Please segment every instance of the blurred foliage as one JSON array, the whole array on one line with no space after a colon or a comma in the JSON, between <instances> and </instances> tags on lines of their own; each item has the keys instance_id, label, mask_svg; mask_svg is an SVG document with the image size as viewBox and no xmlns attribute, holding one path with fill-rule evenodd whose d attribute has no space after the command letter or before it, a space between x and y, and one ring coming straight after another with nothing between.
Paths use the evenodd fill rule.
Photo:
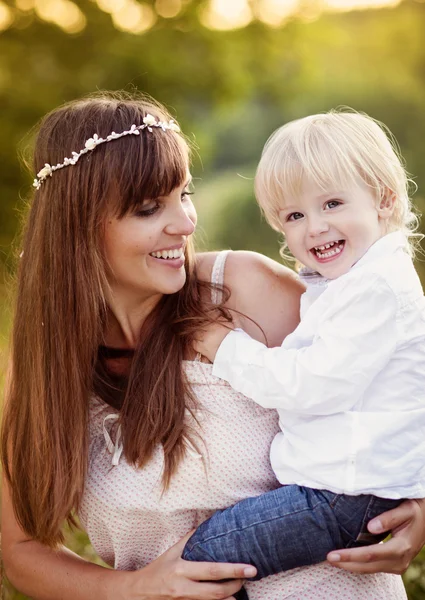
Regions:
<instances>
[{"instance_id":1,"label":"blurred foliage","mask_svg":"<svg viewBox=\"0 0 425 600\"><path fill-rule=\"evenodd\" d=\"M424 600L425 596L425 548L422 551L412 563L404 576L404 582L409 600Z\"/></svg>"},{"instance_id":2,"label":"blurred foliage","mask_svg":"<svg viewBox=\"0 0 425 600\"><path fill-rule=\"evenodd\" d=\"M29 9L17 11L14 23L0 34L0 284L13 272L11 243L16 233L25 198L30 194L33 175L20 166L16 155L29 143L27 133L44 113L64 102L100 89L138 89L149 93L175 112L184 130L198 147L193 159L196 194L195 199L200 215L199 247L212 249L225 247L254 249L278 259L278 237L262 220L254 200L252 180L263 144L273 130L288 120L341 105L347 105L371 115L387 124L398 140L409 171L414 174L419 189L414 198L419 210L424 210L425 172L422 167L425 147L425 46L422 41L425 28L425 3L407 0L396 7L345 13L318 13L318 3L299 2L303 9L282 27L269 27L258 21L234 31L217 31L204 27L199 20L200 11L206 6L206 0L186 0L181 11L172 19L159 16L153 26L143 34L135 35L118 30L111 17L92 0L74 0L86 19L86 27L71 36L55 25L36 18L30 0L7 3L15 11L17 6ZM421 554L404 577L411 600L425 599L425 554ZM10 322L5 309L0 316L0 372L4 374L6 334ZM74 550L92 560L95 556L83 534L77 533L70 539ZM4 592L7 599L23 598L9 589ZM425 283L425 267L418 261L418 269ZM0 292L0 302L6 307L5 293ZM154 10L158 2L145 2Z\"/></svg>"}]
</instances>

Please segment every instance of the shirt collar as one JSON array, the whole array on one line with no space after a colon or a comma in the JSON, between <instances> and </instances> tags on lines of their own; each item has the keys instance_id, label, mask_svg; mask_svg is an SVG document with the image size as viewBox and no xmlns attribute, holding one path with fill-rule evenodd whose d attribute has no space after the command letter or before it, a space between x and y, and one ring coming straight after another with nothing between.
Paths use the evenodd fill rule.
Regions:
<instances>
[{"instance_id":1,"label":"shirt collar","mask_svg":"<svg viewBox=\"0 0 425 600\"><path fill-rule=\"evenodd\" d=\"M395 231L384 236L376 241L366 252L353 266L350 270L356 268L381 257L391 255L401 248L408 250L408 241L406 235L400 231ZM308 267L303 267L299 272L299 278L306 286L315 285L325 285L334 280L330 280L322 276L316 271L313 270Z\"/></svg>"},{"instance_id":2,"label":"shirt collar","mask_svg":"<svg viewBox=\"0 0 425 600\"><path fill-rule=\"evenodd\" d=\"M307 267L302 267L298 274L300 281L307 287L319 285L319 286L326 285L330 280L326 279L319 273Z\"/></svg>"},{"instance_id":3,"label":"shirt collar","mask_svg":"<svg viewBox=\"0 0 425 600\"><path fill-rule=\"evenodd\" d=\"M384 256L389 256L401 249L408 251L408 241L406 235L400 231L395 231L384 236L376 241L358 261L353 265L352 269L363 265Z\"/></svg>"}]
</instances>

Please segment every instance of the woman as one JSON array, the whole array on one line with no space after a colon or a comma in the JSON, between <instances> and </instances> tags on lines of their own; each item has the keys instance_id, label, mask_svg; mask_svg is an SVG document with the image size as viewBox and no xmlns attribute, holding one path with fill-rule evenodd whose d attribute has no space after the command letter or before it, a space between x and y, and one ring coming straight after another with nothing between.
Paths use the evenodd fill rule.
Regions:
<instances>
[{"instance_id":1,"label":"woman","mask_svg":"<svg viewBox=\"0 0 425 600\"><path fill-rule=\"evenodd\" d=\"M212 376L210 367L192 351L196 332L218 313L274 346L296 327L301 285L290 271L253 252L194 255L191 241L197 215L190 199L189 151L186 142L164 109L150 100L104 95L63 106L43 119L35 147L35 191L24 234L12 344L12 363L3 428L2 453L5 476L2 510L3 555L7 576L22 592L37 599L110 599L230 598L254 572L246 565L188 563L179 558L189 532L216 509L276 487L268 459L268 447L278 427L275 414L261 409ZM245 584L251 599L292 598L405 598L400 578L391 574L357 575L322 564ZM398 528L397 537L384 546L345 552L345 567L354 570L402 571L425 540L425 506L411 502L381 517L384 528ZM87 563L62 547L61 527L65 519L71 521L76 510L97 552L114 570Z\"/></svg>"}]
</instances>

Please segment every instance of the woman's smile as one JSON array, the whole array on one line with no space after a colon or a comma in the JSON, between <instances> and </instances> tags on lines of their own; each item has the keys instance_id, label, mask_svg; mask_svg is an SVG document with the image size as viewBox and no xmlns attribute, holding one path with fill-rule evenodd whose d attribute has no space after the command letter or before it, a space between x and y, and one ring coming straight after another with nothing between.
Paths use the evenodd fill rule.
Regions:
<instances>
[{"instance_id":1,"label":"woman's smile","mask_svg":"<svg viewBox=\"0 0 425 600\"><path fill-rule=\"evenodd\" d=\"M151 252L149 256L159 263L161 263L165 266L177 269L181 268L184 264L185 260L184 253L185 248L185 244L179 244L172 247Z\"/></svg>"}]
</instances>

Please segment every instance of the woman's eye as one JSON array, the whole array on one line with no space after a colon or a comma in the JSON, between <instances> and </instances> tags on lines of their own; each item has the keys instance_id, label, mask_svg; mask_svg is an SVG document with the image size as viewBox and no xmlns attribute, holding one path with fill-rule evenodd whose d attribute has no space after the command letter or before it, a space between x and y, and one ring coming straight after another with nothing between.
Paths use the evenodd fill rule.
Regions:
<instances>
[{"instance_id":1,"label":"woman's eye","mask_svg":"<svg viewBox=\"0 0 425 600\"><path fill-rule=\"evenodd\" d=\"M339 200L331 200L327 202L325 206L330 209L334 208L342 204Z\"/></svg>"},{"instance_id":2,"label":"woman's eye","mask_svg":"<svg viewBox=\"0 0 425 600\"><path fill-rule=\"evenodd\" d=\"M189 192L191 191L184 190L182 193L181 197L182 201L187 201L190 197L190 196L194 194L194 192Z\"/></svg>"},{"instance_id":3,"label":"woman's eye","mask_svg":"<svg viewBox=\"0 0 425 600\"><path fill-rule=\"evenodd\" d=\"M287 221L293 221L301 219L304 215L302 213L298 212L294 212L289 215L288 214Z\"/></svg>"},{"instance_id":4,"label":"woman's eye","mask_svg":"<svg viewBox=\"0 0 425 600\"><path fill-rule=\"evenodd\" d=\"M154 214L159 208L159 203L158 201L154 201L147 204L143 206L135 213L136 216L141 217L146 217Z\"/></svg>"}]
</instances>

